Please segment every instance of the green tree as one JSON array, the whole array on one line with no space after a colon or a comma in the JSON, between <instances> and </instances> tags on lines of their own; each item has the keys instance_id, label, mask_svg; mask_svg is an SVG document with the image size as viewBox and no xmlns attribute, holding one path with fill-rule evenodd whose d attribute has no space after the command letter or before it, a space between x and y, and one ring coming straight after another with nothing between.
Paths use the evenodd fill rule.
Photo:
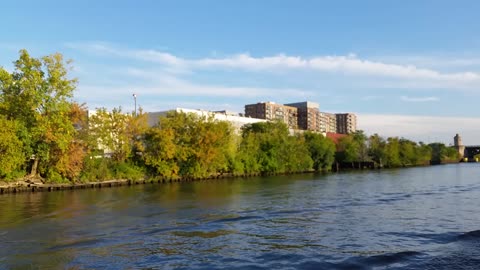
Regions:
<instances>
[{"instance_id":1,"label":"green tree","mask_svg":"<svg viewBox=\"0 0 480 270\"><path fill-rule=\"evenodd\" d=\"M238 156L242 163L246 173L278 173L311 170L313 163L307 146L305 142L305 138L301 135L290 135L288 128L284 123L276 121L274 122L265 122L255 123L247 125L242 128L242 140L240 144Z\"/></svg>"},{"instance_id":2,"label":"green tree","mask_svg":"<svg viewBox=\"0 0 480 270\"><path fill-rule=\"evenodd\" d=\"M385 162L386 155L385 151L386 143L384 139L380 136L377 134L373 134L375 135L371 135L368 139L368 154L371 159L382 167L384 162Z\"/></svg>"},{"instance_id":3,"label":"green tree","mask_svg":"<svg viewBox=\"0 0 480 270\"><path fill-rule=\"evenodd\" d=\"M193 131L190 141L190 145L191 151L189 156L181 168L181 173L189 177L208 177L221 172L228 172L230 156L233 153L229 151L233 141L233 129L230 123L223 121L217 121L210 119L200 118L193 122L191 127Z\"/></svg>"},{"instance_id":4,"label":"green tree","mask_svg":"<svg viewBox=\"0 0 480 270\"><path fill-rule=\"evenodd\" d=\"M342 162L352 162L359 161L359 154L360 148L359 144L355 141L352 135L348 135L339 139L338 144L338 150L336 157L337 161Z\"/></svg>"},{"instance_id":5,"label":"green tree","mask_svg":"<svg viewBox=\"0 0 480 270\"><path fill-rule=\"evenodd\" d=\"M90 137L89 142L92 150L111 154L113 160L117 162L124 162L132 155L132 138L130 138L127 131L127 127L129 120L132 116L131 115L122 113L121 108L115 108L110 112L105 108L98 108L95 112L90 115L88 120L89 124L89 133Z\"/></svg>"},{"instance_id":6,"label":"green tree","mask_svg":"<svg viewBox=\"0 0 480 270\"><path fill-rule=\"evenodd\" d=\"M293 136L287 136L285 142L280 149L280 156L281 160L284 165L282 171L290 173L293 172L299 172L304 171L311 170L313 165L313 161L310 155L310 153L304 137L301 133Z\"/></svg>"},{"instance_id":7,"label":"green tree","mask_svg":"<svg viewBox=\"0 0 480 270\"><path fill-rule=\"evenodd\" d=\"M432 143L428 145L431 149L431 159L433 162L437 162L439 163L443 161L455 160L459 160L460 158L458 151L454 148L445 146L445 144L441 143Z\"/></svg>"},{"instance_id":8,"label":"green tree","mask_svg":"<svg viewBox=\"0 0 480 270\"><path fill-rule=\"evenodd\" d=\"M365 161L369 160L367 142L367 136L365 135L363 130L357 130L352 134L354 143L356 144L357 152L357 160L355 161Z\"/></svg>"},{"instance_id":9,"label":"green tree","mask_svg":"<svg viewBox=\"0 0 480 270\"><path fill-rule=\"evenodd\" d=\"M177 154L177 146L175 142L175 129L172 127L166 127L160 128L160 126L156 126L147 130L145 137L145 152L144 154L145 164L153 169L153 173L162 177L175 178L179 178L179 167L176 160Z\"/></svg>"},{"instance_id":10,"label":"green tree","mask_svg":"<svg viewBox=\"0 0 480 270\"><path fill-rule=\"evenodd\" d=\"M14 70L11 74L4 69L0 69L0 84L1 100L0 113L6 116L10 120L16 120L25 128L28 135L21 137L24 153L34 159L30 175L36 175L39 171L42 175L57 174L56 164L61 156L69 154L69 148L75 134L75 129L69 117L72 105L71 101L76 84L76 79L69 79L68 74L69 61L64 61L62 55L58 53L37 59L30 56L26 50L21 50L19 58L14 64Z\"/></svg>"},{"instance_id":11,"label":"green tree","mask_svg":"<svg viewBox=\"0 0 480 270\"><path fill-rule=\"evenodd\" d=\"M400 143L398 137L390 137L387 139L387 143L385 149L385 166L390 167L397 167L401 165L402 164L400 158Z\"/></svg>"},{"instance_id":12,"label":"green tree","mask_svg":"<svg viewBox=\"0 0 480 270\"><path fill-rule=\"evenodd\" d=\"M241 156L244 157L250 155L257 160L248 160L250 164L245 164L246 168L252 168L251 162L259 164L259 171L263 173L271 173L282 172L285 170L281 155L281 147L285 146L286 140L289 133L288 128L283 122L260 122L258 123L254 123L244 126L242 130L242 137L250 139L247 142L251 144L248 149L244 148L245 144L241 144L240 151L250 150L249 152L242 153ZM251 150L257 150L257 153L252 153ZM253 144L257 144L257 146L251 145Z\"/></svg>"},{"instance_id":13,"label":"green tree","mask_svg":"<svg viewBox=\"0 0 480 270\"><path fill-rule=\"evenodd\" d=\"M335 145L330 139L326 138L321 134L310 132L305 132L304 134L305 142L309 151L311 158L313 162L313 168L315 171L324 170L330 170L335 158Z\"/></svg>"},{"instance_id":14,"label":"green tree","mask_svg":"<svg viewBox=\"0 0 480 270\"><path fill-rule=\"evenodd\" d=\"M399 141L399 156L400 162L402 166L408 166L417 165L418 163L418 158L416 150L417 146L415 142L402 138Z\"/></svg>"},{"instance_id":15,"label":"green tree","mask_svg":"<svg viewBox=\"0 0 480 270\"><path fill-rule=\"evenodd\" d=\"M260 144L257 138L257 134L253 132L246 132L245 129L242 133L241 141L238 148L237 159L241 165L237 166L240 168L240 172L249 174L253 173L257 173L261 171L262 167L259 161L260 159Z\"/></svg>"},{"instance_id":16,"label":"green tree","mask_svg":"<svg viewBox=\"0 0 480 270\"><path fill-rule=\"evenodd\" d=\"M19 129L18 123L14 121L5 119L5 117L1 116L0 117L0 178L11 178L13 173L21 168L21 167L25 162L25 157L23 152L23 148L22 141L17 137L17 133Z\"/></svg>"},{"instance_id":17,"label":"green tree","mask_svg":"<svg viewBox=\"0 0 480 270\"><path fill-rule=\"evenodd\" d=\"M177 177L198 178L209 177L221 173L231 171L235 153L235 144L233 130L229 122L217 121L211 118L199 117L193 114L180 113L174 112L161 117L158 125L148 130L145 139L145 163L152 168L156 174L166 177L179 178Z\"/></svg>"},{"instance_id":18,"label":"green tree","mask_svg":"<svg viewBox=\"0 0 480 270\"><path fill-rule=\"evenodd\" d=\"M432 149L427 145L422 142L420 142L419 141L418 146L416 149L416 153L418 161L418 165L426 165L430 162L432 154Z\"/></svg>"}]
</instances>

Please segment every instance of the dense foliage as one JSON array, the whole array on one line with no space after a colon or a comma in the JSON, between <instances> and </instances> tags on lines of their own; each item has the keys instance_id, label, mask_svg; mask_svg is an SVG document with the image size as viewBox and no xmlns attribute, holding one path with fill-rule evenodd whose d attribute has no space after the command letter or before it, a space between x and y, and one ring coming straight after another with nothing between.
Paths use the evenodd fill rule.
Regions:
<instances>
[{"instance_id":1,"label":"dense foliage","mask_svg":"<svg viewBox=\"0 0 480 270\"><path fill-rule=\"evenodd\" d=\"M229 123L225 122L214 121L211 119L201 118L192 114L177 113L175 112L161 118L159 124L148 130L145 137L145 164L157 175L170 178L203 178L211 176L217 173L228 172L234 158L235 150L233 131Z\"/></svg>"},{"instance_id":2,"label":"dense foliage","mask_svg":"<svg viewBox=\"0 0 480 270\"><path fill-rule=\"evenodd\" d=\"M140 179L146 177L160 177L172 179L190 179L214 177L223 174L264 174L330 170L334 162L372 161L381 166L394 167L424 164L430 161L454 160L459 158L455 149L438 143L427 145L395 137L385 139L376 134L368 137L361 131L341 138L337 144L320 134L309 132L292 133L285 124L278 122L263 122L246 125L238 132L229 123L185 113L171 113L161 117L156 126L148 127L145 112L125 113L119 107L109 111L103 107L89 113L85 105L74 103L73 94L77 81L68 77L69 63L59 53L37 59L30 56L27 51L21 50L12 72L0 67L0 162L0 179L5 181L28 177L50 182L100 181L118 178Z\"/></svg>"},{"instance_id":3,"label":"dense foliage","mask_svg":"<svg viewBox=\"0 0 480 270\"><path fill-rule=\"evenodd\" d=\"M361 130L354 133L354 134L341 138L338 145L339 151L337 154L337 161L342 162L367 161L372 161L381 167L398 167L422 165L430 164L431 161L437 163L444 161L457 161L461 158L456 149L452 147L448 147L441 143L434 143L427 145L421 142L417 143L404 138L392 137L385 139L376 134L367 137Z\"/></svg>"},{"instance_id":4,"label":"dense foliage","mask_svg":"<svg viewBox=\"0 0 480 270\"><path fill-rule=\"evenodd\" d=\"M252 173L279 173L296 172L310 170L313 164L304 136L300 135L290 135L286 124L279 122L263 122L246 125L242 129L242 135L241 142L238 149L238 154L240 163L239 172Z\"/></svg>"}]
</instances>

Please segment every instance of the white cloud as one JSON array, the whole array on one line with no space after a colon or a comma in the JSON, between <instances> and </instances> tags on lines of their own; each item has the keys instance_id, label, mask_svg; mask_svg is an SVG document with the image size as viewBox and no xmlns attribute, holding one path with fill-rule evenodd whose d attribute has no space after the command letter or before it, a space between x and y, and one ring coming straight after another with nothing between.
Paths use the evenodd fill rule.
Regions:
<instances>
[{"instance_id":1,"label":"white cloud","mask_svg":"<svg viewBox=\"0 0 480 270\"><path fill-rule=\"evenodd\" d=\"M161 52L154 50L135 50L118 47L112 45L112 44L104 42L82 42L80 43L66 43L65 46L72 49L84 51L91 53L95 53L100 54L114 56L127 58L131 58L144 61L155 62L171 65L183 65L183 59L178 58L169 53Z\"/></svg>"},{"instance_id":2,"label":"white cloud","mask_svg":"<svg viewBox=\"0 0 480 270\"><path fill-rule=\"evenodd\" d=\"M401 100L407 102L434 102L439 101L439 98L437 97L417 97L401 96Z\"/></svg>"},{"instance_id":3,"label":"white cloud","mask_svg":"<svg viewBox=\"0 0 480 270\"><path fill-rule=\"evenodd\" d=\"M480 57L476 54L463 54L459 56L451 55L453 54L446 52L448 53L436 53L428 55L389 55L373 56L372 60L380 61L384 61L393 62L399 64L411 64L419 66L436 69L463 69L474 68L478 69L480 65Z\"/></svg>"},{"instance_id":4,"label":"white cloud","mask_svg":"<svg viewBox=\"0 0 480 270\"><path fill-rule=\"evenodd\" d=\"M296 89L279 89L255 87L239 87L220 85L197 84L161 73L143 71L138 69L129 69L128 74L143 78L148 79L150 84L133 84L123 85L119 87L113 86L88 85L80 84L77 88L76 96L85 100L97 100L114 101L118 104L123 104L118 101L128 97L134 92L140 95L147 95L154 96L160 100L164 97L180 96L189 97L200 97L204 96L213 97L241 98L264 99L273 99L280 96L296 99L314 95L311 92Z\"/></svg>"},{"instance_id":5,"label":"white cloud","mask_svg":"<svg viewBox=\"0 0 480 270\"><path fill-rule=\"evenodd\" d=\"M358 128L363 130L370 135L376 133L386 137L403 137L417 141L430 142L434 142L439 141L448 144L453 143L453 138L457 132L462 135L464 143L468 145L479 144L478 134L480 134L480 118L460 117L419 116L401 115L374 114L358 114Z\"/></svg>"},{"instance_id":6,"label":"white cloud","mask_svg":"<svg viewBox=\"0 0 480 270\"><path fill-rule=\"evenodd\" d=\"M355 55L351 54L344 56L318 56L309 58L297 56L290 56L283 54L261 57L254 57L246 53L239 54L226 57L190 59L179 57L172 54L154 50L140 50L128 49L116 47L106 43L70 43L66 46L75 49L144 61L158 63L178 69L237 69L251 71L296 70L307 70L319 72L331 72L355 75L393 78L403 80L410 80L422 82L428 81L432 82L449 83L449 87L453 85L456 88L480 85L480 74L475 72L468 71L462 72L442 72L432 69L418 67L414 65L402 64L393 64L359 58Z\"/></svg>"}]
</instances>

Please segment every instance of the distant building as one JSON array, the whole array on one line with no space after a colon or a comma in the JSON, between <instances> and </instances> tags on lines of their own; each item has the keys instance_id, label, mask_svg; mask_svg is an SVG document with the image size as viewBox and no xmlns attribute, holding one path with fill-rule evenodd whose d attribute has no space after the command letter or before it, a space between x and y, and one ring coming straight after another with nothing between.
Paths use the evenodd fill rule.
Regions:
<instances>
[{"instance_id":1,"label":"distant building","mask_svg":"<svg viewBox=\"0 0 480 270\"><path fill-rule=\"evenodd\" d=\"M287 106L293 107L297 108L297 120L298 128L302 130L306 130L318 132L323 132L321 126L321 118L319 110L319 105L320 104L308 101L300 102L295 103L285 104Z\"/></svg>"},{"instance_id":2,"label":"distant building","mask_svg":"<svg viewBox=\"0 0 480 270\"><path fill-rule=\"evenodd\" d=\"M336 133L337 131L337 124L336 115L331 113L321 112L319 112L320 122L320 132L325 133Z\"/></svg>"},{"instance_id":3,"label":"distant building","mask_svg":"<svg viewBox=\"0 0 480 270\"><path fill-rule=\"evenodd\" d=\"M352 113L339 113L334 115L336 115L337 130L337 133L344 134L350 134L355 132L356 131L357 123L356 115Z\"/></svg>"},{"instance_id":4,"label":"distant building","mask_svg":"<svg viewBox=\"0 0 480 270\"><path fill-rule=\"evenodd\" d=\"M255 123L260 122L266 122L266 120L248 117L244 117L239 115L232 112L224 111L219 111L215 112L204 110L193 109L179 108L170 110L157 112L153 112L147 113L148 123L149 126L154 126L159 123L160 116L166 116L169 112L188 113L192 113L200 117L213 117L214 120L222 121L226 121L231 123L236 132L239 132L242 127L247 124Z\"/></svg>"},{"instance_id":5,"label":"distant building","mask_svg":"<svg viewBox=\"0 0 480 270\"><path fill-rule=\"evenodd\" d=\"M286 124L290 128L297 129L298 127L297 115L298 111L296 107L288 106L271 102L260 102L262 103L251 104L245 105L245 116L255 118L267 120L279 120Z\"/></svg>"},{"instance_id":6,"label":"distant building","mask_svg":"<svg viewBox=\"0 0 480 270\"><path fill-rule=\"evenodd\" d=\"M324 134L329 133L350 134L356 132L357 128L357 118L355 114L351 113L341 113L333 114L319 111L319 104L314 102L306 101L301 102L284 104L284 105L271 102L263 102L245 105L245 116L255 118L270 120L279 120L287 124L290 129L294 129L306 131L312 131Z\"/></svg>"},{"instance_id":7,"label":"distant building","mask_svg":"<svg viewBox=\"0 0 480 270\"><path fill-rule=\"evenodd\" d=\"M465 155L465 148L466 148L463 144L461 137L459 134L456 134L454 137L454 146L458 152L461 157L464 157Z\"/></svg>"}]
</instances>

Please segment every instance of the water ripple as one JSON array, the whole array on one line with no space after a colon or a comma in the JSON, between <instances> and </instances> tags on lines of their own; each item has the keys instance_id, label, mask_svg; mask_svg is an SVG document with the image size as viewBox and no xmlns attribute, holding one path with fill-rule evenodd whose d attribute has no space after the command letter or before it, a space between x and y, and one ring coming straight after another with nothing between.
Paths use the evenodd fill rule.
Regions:
<instances>
[{"instance_id":1,"label":"water ripple","mask_svg":"<svg viewBox=\"0 0 480 270\"><path fill-rule=\"evenodd\" d=\"M177 183L166 185L138 185L98 191L89 190L67 193L58 192L0 196L2 211L0 218L0 269L44 269L297 269L464 269L475 270L480 264L480 233L478 213L480 206L480 167L476 163L445 166L323 175L303 175L251 178L247 180Z\"/></svg>"}]
</instances>

